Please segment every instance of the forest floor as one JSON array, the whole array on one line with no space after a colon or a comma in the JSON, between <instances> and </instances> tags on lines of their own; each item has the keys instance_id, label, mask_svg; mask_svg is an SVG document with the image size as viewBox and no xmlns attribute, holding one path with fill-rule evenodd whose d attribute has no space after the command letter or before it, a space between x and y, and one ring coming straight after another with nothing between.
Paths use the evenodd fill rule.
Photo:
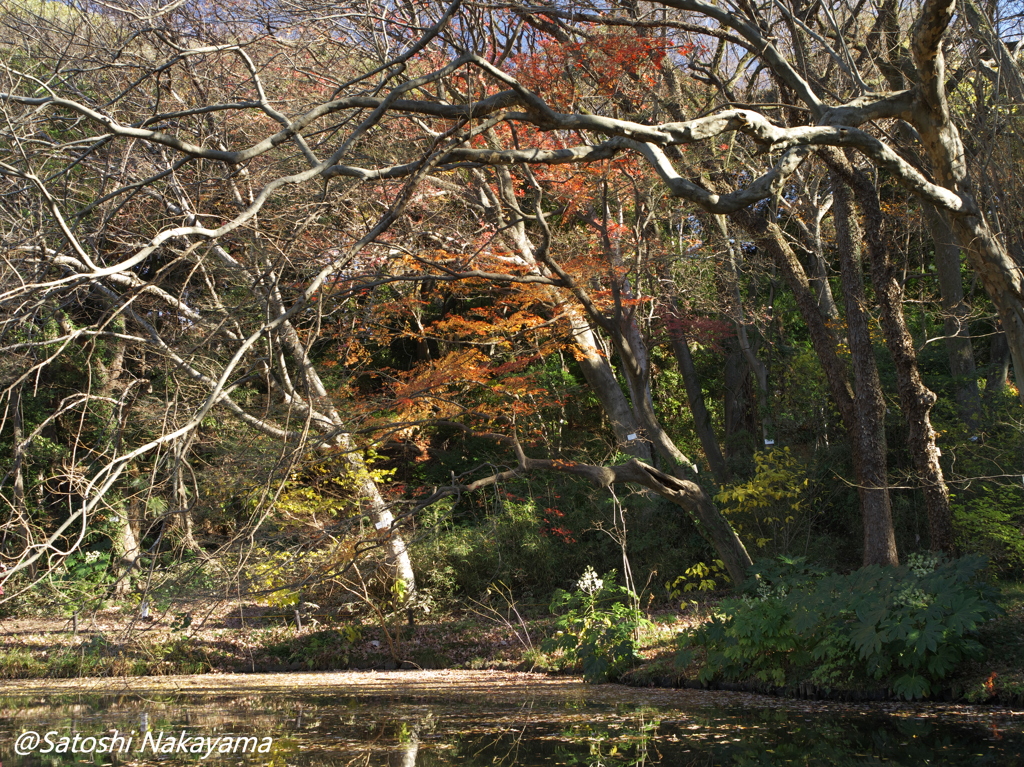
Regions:
<instances>
[{"instance_id":1,"label":"forest floor","mask_svg":"<svg viewBox=\"0 0 1024 767\"><path fill-rule=\"evenodd\" d=\"M301 616L298 626L291 611L238 603L211 607L195 604L145 620L119 609L102 610L77 620L33 617L0 619L0 679L38 679L351 670L415 670L446 669L560 672L558 660L540 651L541 642L555 631L554 618L541 608L452 610L421 617L412 627L400 616L389 621L343 620L314 615ZM990 652L986 661L966 664L952 681L945 698L1016 704L1024 702L1024 584L1003 584L1004 616L982 627L978 634ZM653 628L645 633L641 653L646 661L623 676L624 683L646 687L696 686L694 669L681 670L675 665L676 638L681 630L696 625L714 606L713 598L701 607L653 612ZM785 690L790 695L817 697L817 690ZM754 691L757 686L739 685L730 689Z\"/></svg>"},{"instance_id":2,"label":"forest floor","mask_svg":"<svg viewBox=\"0 0 1024 767\"><path fill-rule=\"evenodd\" d=\"M246 604L208 606L196 603L176 606L175 611L143 620L136 613L115 608L97 611L78 620L29 617L0 619L0 678L60 678L84 676L166 675L188 673L251 673L308 670L375 669L463 669L546 670L538 645L554 629L551 615L526 613L521 619L453 610L420 617L411 627L402 615L387 621L300 614L298 626L292 611Z\"/></svg>"},{"instance_id":3,"label":"forest floor","mask_svg":"<svg viewBox=\"0 0 1024 767\"><path fill-rule=\"evenodd\" d=\"M543 640L555 632L555 618L540 607L520 608L519 614L451 609L419 617L411 626L403 614L386 621L300 614L298 626L292 611L249 604L209 607L194 603L148 620L115 608L98 611L75 622L70 619L0 618L0 679L159 675L190 673L253 673L308 670L481 669L555 672L553 660L539 649ZM678 630L695 622L669 610L654 615L656 627L648 638L645 656L653 658L664 654Z\"/></svg>"}]
</instances>

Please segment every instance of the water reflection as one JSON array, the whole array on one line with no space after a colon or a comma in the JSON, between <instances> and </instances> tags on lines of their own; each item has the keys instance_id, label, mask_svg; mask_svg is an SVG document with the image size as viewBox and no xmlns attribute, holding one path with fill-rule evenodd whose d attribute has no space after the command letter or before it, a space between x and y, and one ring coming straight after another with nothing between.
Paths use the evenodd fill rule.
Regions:
<instances>
[{"instance_id":1,"label":"water reflection","mask_svg":"<svg viewBox=\"0 0 1024 767\"><path fill-rule=\"evenodd\" d=\"M668 765L908 765L1024 765L1024 737L1020 718L986 725L856 707L819 713L807 706L759 708L643 706L521 695L517 701L459 697L457 685L448 696L268 693L263 690L239 695L173 695L33 696L0 698L0 766L5 767L120 767L193 763L211 767L270 764L274 767L325 767L344 764L397 767L428 767L518 765L575 765L593 767ZM54 733L49 742L77 737L79 745L119 733L133 736L133 748L109 753L70 748L45 751L45 743L23 755L16 754L15 741L26 732ZM238 747L239 742L264 744L269 738L273 746L263 751Z\"/></svg>"}]
</instances>

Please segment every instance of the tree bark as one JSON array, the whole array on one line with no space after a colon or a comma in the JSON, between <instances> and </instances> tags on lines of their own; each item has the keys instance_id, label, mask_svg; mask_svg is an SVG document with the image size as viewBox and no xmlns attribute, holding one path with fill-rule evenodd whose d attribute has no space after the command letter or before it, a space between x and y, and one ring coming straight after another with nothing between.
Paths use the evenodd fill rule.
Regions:
<instances>
[{"instance_id":1,"label":"tree bark","mask_svg":"<svg viewBox=\"0 0 1024 767\"><path fill-rule=\"evenodd\" d=\"M675 298L669 300L663 319L663 323L683 379L688 401L694 422L694 427L700 440L713 475L720 486L728 483L731 478L728 466L711 423L711 418L706 406L699 378L690 351L687 337L680 320L681 311Z\"/></svg>"},{"instance_id":2,"label":"tree bark","mask_svg":"<svg viewBox=\"0 0 1024 767\"><path fill-rule=\"evenodd\" d=\"M185 470L188 464L188 455L195 437L195 431L175 442L173 449L173 463L171 469L171 507L169 511L169 528L179 532L181 545L188 551L199 552L201 548L194 536L192 514L185 479Z\"/></svg>"},{"instance_id":3,"label":"tree bark","mask_svg":"<svg viewBox=\"0 0 1024 767\"><path fill-rule=\"evenodd\" d=\"M605 330L618 356L631 398L632 412L642 428L643 435L649 439L654 452L675 475L672 479L685 485L691 500L689 510L722 559L731 567L730 573L737 584L742 582L751 560L742 543L729 523L701 487L688 479L688 473L696 472L697 466L680 451L659 421L654 409L650 386L650 367L647 349L632 308L625 308L620 301L616 301L616 314L610 318L599 311L588 293L550 255L551 232L538 205L536 218L544 233L544 241L536 252L536 260L567 285L593 324ZM616 295L630 296L630 287L624 281L613 286ZM521 449L516 441L517 454L524 460ZM558 466L567 462L557 461Z\"/></svg>"},{"instance_id":4,"label":"tree bark","mask_svg":"<svg viewBox=\"0 0 1024 767\"><path fill-rule=\"evenodd\" d=\"M817 298L820 314L831 321L839 318L839 311L837 307L828 277L828 263L824 254L824 246L821 234L821 223L831 204L831 200L825 200L814 213L814 220L808 227L811 240L808 244L810 253L810 283Z\"/></svg>"},{"instance_id":5,"label":"tree bark","mask_svg":"<svg viewBox=\"0 0 1024 767\"><path fill-rule=\"evenodd\" d=\"M894 362L901 407L908 430L908 446L923 490L929 526L930 549L953 555L955 551L949 495L939 460L940 452L936 444L936 433L930 424L930 412L937 398L924 384L918 368L916 351L906 323L902 307L904 294L884 240L884 221L875 187L863 173L850 167L838 151L829 152L829 164L837 169L835 173L851 185L859 205L866 218L865 238L875 296L880 305L882 325L887 345Z\"/></svg>"},{"instance_id":6,"label":"tree bark","mask_svg":"<svg viewBox=\"0 0 1024 767\"><path fill-rule=\"evenodd\" d=\"M114 558L112 563L115 575L117 579L114 588L114 595L120 597L129 593L131 589L130 575L138 567L141 554L138 539L131 523L129 509L138 508L138 504L127 505L123 503L110 507L110 519L116 532L112 538Z\"/></svg>"},{"instance_id":7,"label":"tree bark","mask_svg":"<svg viewBox=\"0 0 1024 767\"><path fill-rule=\"evenodd\" d=\"M114 529L112 540L113 554L112 569L117 580L113 588L114 596L121 597L129 593L131 589L130 575L139 565L141 551L129 511L133 509L141 509L141 505L136 503L126 504L122 502L113 504L110 509L110 519ZM109 399L113 396L116 384L122 373L126 346L122 339L113 344L113 353L108 364L93 350L92 361L96 374L98 396ZM103 436L102 450L120 451L123 411L119 408L109 414ZM124 330L124 321L119 317L112 323L115 330Z\"/></svg>"},{"instance_id":8,"label":"tree bark","mask_svg":"<svg viewBox=\"0 0 1024 767\"><path fill-rule=\"evenodd\" d=\"M416 579L405 541L395 526L395 518L389 505L385 500L367 468L361 453L355 446L350 435L344 432L339 439L339 447L343 452L343 459L348 468L348 476L355 484L357 496L369 511L370 518L380 535L386 538L385 548L387 565L393 570L393 577L404 582L406 598L410 598L416 593Z\"/></svg>"},{"instance_id":9,"label":"tree bark","mask_svg":"<svg viewBox=\"0 0 1024 767\"><path fill-rule=\"evenodd\" d=\"M732 304L733 321L736 328L736 338L739 349L756 384L757 390L756 396L757 416L761 426L759 445L763 445L765 440L770 436L771 424L769 413L767 374L767 367L757 356L750 335L752 326L747 322L743 306L743 299L740 286L737 248L730 238L725 216L715 214L714 219L726 249L726 256L723 262L723 288Z\"/></svg>"},{"instance_id":10,"label":"tree bark","mask_svg":"<svg viewBox=\"0 0 1024 767\"><path fill-rule=\"evenodd\" d=\"M1009 349L1005 333L1001 332L995 332L992 337L990 344L990 355L989 370L986 376L986 383L984 395L984 402L990 407L997 397L1005 390L1009 371L1010 359Z\"/></svg>"},{"instance_id":11,"label":"tree bark","mask_svg":"<svg viewBox=\"0 0 1024 767\"><path fill-rule=\"evenodd\" d=\"M808 328L813 346L824 371L832 396L851 444L853 469L857 485L865 536L864 561L882 564L890 564L895 557L894 535L886 479L884 449L879 456L877 434L882 430L884 444L884 405L879 409L877 400L862 391L858 397L850 382L846 367L839 356L837 340L826 324L804 268L788 243L779 225L758 217L752 211L741 211L732 216L755 236L759 244L768 250L794 295L799 310ZM870 380L874 361L872 356L866 364L862 361L862 379ZM860 284L859 272L852 275L856 284Z\"/></svg>"},{"instance_id":12,"label":"tree bark","mask_svg":"<svg viewBox=\"0 0 1024 767\"><path fill-rule=\"evenodd\" d=\"M864 565L898 565L887 473L887 449L884 424L885 406L871 339L858 247L862 237L848 189L837 173L833 170L833 211L836 233L836 245L840 261L848 337L854 380L854 402L857 415L852 448L861 465L858 490L860 495L864 526Z\"/></svg>"},{"instance_id":13,"label":"tree bark","mask_svg":"<svg viewBox=\"0 0 1024 767\"><path fill-rule=\"evenodd\" d=\"M572 335L575 343L576 358L585 379L599 401L612 427L618 448L622 452L647 461L652 459L651 444L623 393L622 389L608 358L598 347L596 333L574 307L568 307Z\"/></svg>"},{"instance_id":14,"label":"tree bark","mask_svg":"<svg viewBox=\"0 0 1024 767\"><path fill-rule=\"evenodd\" d=\"M416 579L406 544L395 526L395 518L366 465L361 452L356 447L350 434L343 430L343 421L333 404L319 375L294 327L288 320L281 324L281 339L292 355L300 371L311 401L310 412L314 406L323 412L313 424L322 431L326 429L337 433L336 441L343 454L350 478L354 481L359 499L369 510L371 519L378 531L386 531L386 562L393 569L395 578L404 581L406 599L410 601L416 592Z\"/></svg>"},{"instance_id":15,"label":"tree bark","mask_svg":"<svg viewBox=\"0 0 1024 767\"><path fill-rule=\"evenodd\" d=\"M753 453L757 448L756 400L752 390L749 367L743 355L731 341L726 346L723 375L724 379L724 429L726 450L730 462L735 466L752 466Z\"/></svg>"},{"instance_id":16,"label":"tree bark","mask_svg":"<svg viewBox=\"0 0 1024 767\"><path fill-rule=\"evenodd\" d=\"M981 403L977 380L977 372L969 327L970 308L965 304L961 272L960 249L956 242L947 214L926 202L922 202L923 211L934 245L934 259L938 277L942 307L944 314L944 339L955 389L955 394L962 420L972 429L978 425L981 412Z\"/></svg>"},{"instance_id":17,"label":"tree bark","mask_svg":"<svg viewBox=\"0 0 1024 767\"><path fill-rule=\"evenodd\" d=\"M920 83L918 97L910 115L933 166L937 182L958 195L962 202L962 210L952 217L952 228L960 245L996 307L1003 330L1006 334L1020 399L1024 404L1024 275L1000 239L992 230L974 197L963 145L957 128L951 117L945 86L945 61L942 49L942 40L953 17L955 0L926 0L914 31L911 48Z\"/></svg>"},{"instance_id":18,"label":"tree bark","mask_svg":"<svg viewBox=\"0 0 1024 767\"><path fill-rule=\"evenodd\" d=\"M649 437L644 432L640 421L623 392L619 381L607 355L601 347L597 331L590 323L596 319L583 313L578 306L566 300L557 288L551 287L549 293L554 304L560 306L567 316L574 345L574 354L585 380L600 402L612 428L618 450L646 461L652 460L653 453ZM511 221L507 221L501 206L505 205L514 211L517 207L513 181L508 168L497 168L499 195L494 195L482 179L482 187L489 198L500 226L507 228L508 236L524 266L542 275L551 265L538 261L536 249L527 234L525 221L520 213ZM496 136L488 134L495 146L499 145Z\"/></svg>"},{"instance_id":19,"label":"tree bark","mask_svg":"<svg viewBox=\"0 0 1024 767\"><path fill-rule=\"evenodd\" d=\"M11 403L13 434L13 479L12 498L14 515L11 524L21 530L12 530L13 536L18 540L22 550L28 550L34 543L33 529L26 500L24 481L24 465L27 446L23 446L24 436L23 386L19 384L11 388ZM32 578L36 577L34 564L28 574Z\"/></svg>"}]
</instances>

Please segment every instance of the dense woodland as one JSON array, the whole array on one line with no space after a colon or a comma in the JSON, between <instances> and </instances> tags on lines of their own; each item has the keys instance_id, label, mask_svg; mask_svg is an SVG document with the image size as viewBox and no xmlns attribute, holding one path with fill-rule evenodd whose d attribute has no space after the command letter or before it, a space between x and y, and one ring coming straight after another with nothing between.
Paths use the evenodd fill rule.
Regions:
<instances>
[{"instance_id":1,"label":"dense woodland","mask_svg":"<svg viewBox=\"0 0 1024 767\"><path fill-rule=\"evenodd\" d=\"M1024 219L1020 5L889 0L682 0L554 3L239 0L230 3L12 0L0 8L0 503L0 612L77 611L115 597L123 604L237 597L273 605L387 602L415 613L502 587L511 597L544 601L588 571L617 573L648 605L689 584L718 589L743 583L752 561L785 555L842 573L930 552L988 557L988 575L1015 580L1024 568Z\"/></svg>"}]
</instances>

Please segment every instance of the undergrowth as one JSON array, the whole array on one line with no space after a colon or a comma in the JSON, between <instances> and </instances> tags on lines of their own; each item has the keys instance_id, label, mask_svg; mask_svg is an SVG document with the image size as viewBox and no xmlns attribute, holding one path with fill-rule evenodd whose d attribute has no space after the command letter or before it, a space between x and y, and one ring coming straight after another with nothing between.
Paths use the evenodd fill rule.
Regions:
<instances>
[{"instance_id":1,"label":"undergrowth","mask_svg":"<svg viewBox=\"0 0 1024 767\"><path fill-rule=\"evenodd\" d=\"M965 661L978 661L986 655L977 629L1000 614L996 591L979 577L986 560L975 556L946 562L924 556L910 559L910 565L896 568L866 567L844 576L808 566L800 559L781 558L754 567L746 595L723 601L709 622L681 636L681 664L692 663L697 648L704 654L700 680L757 681L787 688L806 682L825 689L848 689L883 684L901 699L929 698Z\"/></svg>"}]
</instances>

